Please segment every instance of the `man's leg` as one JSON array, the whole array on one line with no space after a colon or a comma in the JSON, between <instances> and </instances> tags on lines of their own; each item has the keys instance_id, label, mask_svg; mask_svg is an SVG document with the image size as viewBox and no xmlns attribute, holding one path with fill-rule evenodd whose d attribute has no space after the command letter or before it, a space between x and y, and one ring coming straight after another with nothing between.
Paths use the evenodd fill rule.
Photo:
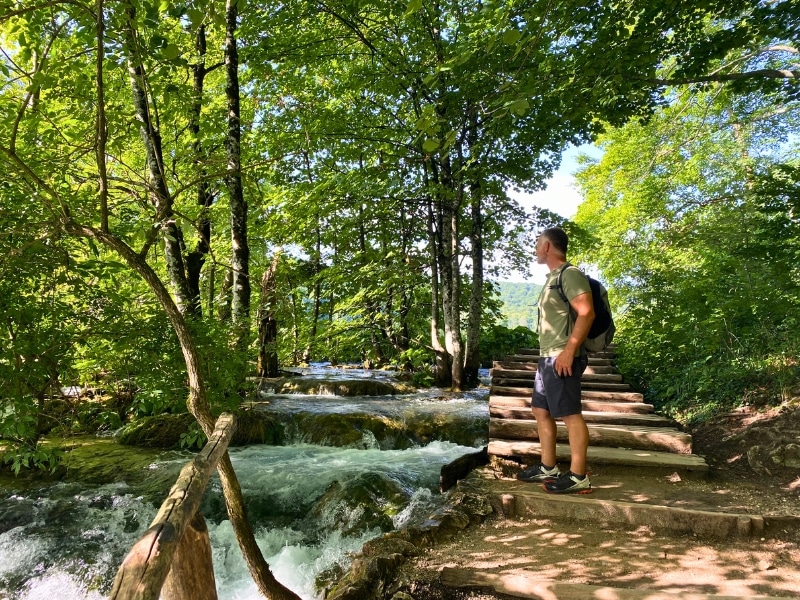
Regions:
<instances>
[{"instance_id":1,"label":"man's leg","mask_svg":"<svg viewBox=\"0 0 800 600\"><path fill-rule=\"evenodd\" d=\"M570 471L577 475L586 475L586 461L589 439L589 434L588 429L582 414L574 414L562 417L567 429L571 456L571 462Z\"/></svg>"},{"instance_id":2,"label":"man's leg","mask_svg":"<svg viewBox=\"0 0 800 600\"><path fill-rule=\"evenodd\" d=\"M557 425L547 409L533 407L532 410L537 422L538 433L541 450L541 463L548 467L553 467L557 464L556 451Z\"/></svg>"},{"instance_id":3,"label":"man's leg","mask_svg":"<svg viewBox=\"0 0 800 600\"><path fill-rule=\"evenodd\" d=\"M548 407L546 391L543 384L541 376L545 359L540 359L535 379L534 390L531 401L532 413L536 419L541 451L541 462L530 466L517 473L517 479L528 482L545 482L556 478L561 474L556 465L556 439L557 427L555 422L552 418Z\"/></svg>"}]
</instances>

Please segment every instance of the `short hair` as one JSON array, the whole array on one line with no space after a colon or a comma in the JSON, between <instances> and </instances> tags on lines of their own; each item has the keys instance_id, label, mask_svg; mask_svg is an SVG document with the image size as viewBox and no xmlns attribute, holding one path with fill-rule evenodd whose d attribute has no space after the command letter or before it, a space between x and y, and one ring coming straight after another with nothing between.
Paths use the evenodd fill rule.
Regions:
<instances>
[{"instance_id":1,"label":"short hair","mask_svg":"<svg viewBox=\"0 0 800 600\"><path fill-rule=\"evenodd\" d=\"M566 233L563 229L556 227L544 229L541 235L547 239L551 244L565 256L567 255L568 243L568 237Z\"/></svg>"}]
</instances>

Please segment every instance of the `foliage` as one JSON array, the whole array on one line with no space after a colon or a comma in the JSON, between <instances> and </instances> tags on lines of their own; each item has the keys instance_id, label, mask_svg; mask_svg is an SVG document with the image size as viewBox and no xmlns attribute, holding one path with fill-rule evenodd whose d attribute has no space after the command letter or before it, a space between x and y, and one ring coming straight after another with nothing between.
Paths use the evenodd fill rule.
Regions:
<instances>
[{"instance_id":1,"label":"foliage","mask_svg":"<svg viewBox=\"0 0 800 600\"><path fill-rule=\"evenodd\" d=\"M502 325L493 325L484 335L481 340L481 353L484 368L491 367L492 361L500 360L506 356L515 353L524 348L538 348L538 336L528 328L520 326L511 329Z\"/></svg>"},{"instance_id":2,"label":"foliage","mask_svg":"<svg viewBox=\"0 0 800 600\"><path fill-rule=\"evenodd\" d=\"M676 94L671 105L646 122L640 121L612 131L600 140L605 152L601 162L587 165L578 176L585 196L576 220L595 244L586 246L583 257L592 257L614 289L610 296L619 315L620 368L636 381L655 405L684 420L695 420L741 404L778 405L798 378L796 328L800 320L800 277L797 260L800 249L796 213L796 143L789 134L798 130L798 104L777 95L733 95L722 87Z\"/></svg>"},{"instance_id":3,"label":"foliage","mask_svg":"<svg viewBox=\"0 0 800 600\"><path fill-rule=\"evenodd\" d=\"M284 249L271 309L279 325L277 351L283 365L318 360L411 364L424 379L436 342L472 342L495 323L496 301L481 280L480 260L502 256L510 266L526 262L534 230L554 221L544 210L528 215L506 193L511 187L535 192L559 164L560 152L634 116L649 116L661 101L657 69L675 77L697 77L734 49L780 43L796 33L790 2L710 0L692 7L646 1L482 2L463 0L444 5L424 1L382 0L358 3L335 1L240 6L241 175L249 208L250 275L255 284L279 248ZM0 226L0 399L3 408L0 437L35 453L42 404L54 386L79 383L99 388L127 380L137 387L133 417L182 411L192 375L163 307L130 264L140 259L180 300L191 263L197 270L196 311L179 302L192 328L182 347L196 346L214 410L232 408L240 399L256 348L255 319L231 323L231 290L225 283L234 253L230 203L227 196L229 130L224 59L225 22L219 3L139 2L100 5L100 15L83 3L38 3L22 0L0 14ZM724 332L688 351L702 357L735 345L740 324L763 333L773 326L739 300L696 314L684 308L707 297L676 280L665 261L674 260L686 276L696 265L727 277L707 293L725 298L732 288L754 292L750 308L762 307L771 288L756 276L740 249L763 253L785 267L796 250L796 224L780 212L795 192L795 164L754 169L748 197L732 212L716 202L697 208L698 180L725 199L735 195L725 187L747 171L728 135L718 152L705 145L717 168L712 174L698 160L664 166L684 194L655 217L665 179L649 178L640 209L626 208L604 235L616 243L627 241L626 216L652 253L673 243L659 261L636 262L644 253L606 261L620 286L662 285L680 300L657 308L693 316L697 328ZM693 232L714 231L691 261L674 249L694 243ZM528 334L494 329L487 339L491 351ZM765 105L794 85L788 81L758 86ZM782 282L774 314L791 314L793 289ZM765 117L761 137L788 135L784 119ZM659 139L638 146L634 162L670 146ZM782 67L774 47L747 67ZM102 239L133 250L126 261L99 246ZM747 244L734 246L738 223L747 221ZM753 97L729 103L735 115L744 114ZM623 294L632 309L650 300ZM777 250L765 244L771 236L788 241ZM592 219L581 221L589 235L598 234ZM680 125L683 131L698 131L698 120ZM726 64L725 76L746 60ZM740 93L756 85L739 83Z\"/></svg>"},{"instance_id":4,"label":"foliage","mask_svg":"<svg viewBox=\"0 0 800 600\"><path fill-rule=\"evenodd\" d=\"M502 305L502 313L505 318L505 326L510 327L522 326L535 331L537 316L536 307L538 303L541 285L530 283L522 283L500 282L498 286Z\"/></svg>"},{"instance_id":5,"label":"foliage","mask_svg":"<svg viewBox=\"0 0 800 600\"><path fill-rule=\"evenodd\" d=\"M197 422L192 422L189 426L189 430L180 434L179 443L180 447L186 449L193 449L191 448L202 449L208 439Z\"/></svg>"}]
</instances>

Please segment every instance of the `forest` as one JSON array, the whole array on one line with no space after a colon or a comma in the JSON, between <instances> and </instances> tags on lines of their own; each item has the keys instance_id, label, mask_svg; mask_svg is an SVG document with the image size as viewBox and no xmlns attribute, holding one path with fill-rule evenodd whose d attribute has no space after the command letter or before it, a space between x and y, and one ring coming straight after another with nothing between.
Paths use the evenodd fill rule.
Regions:
<instances>
[{"instance_id":1,"label":"forest","mask_svg":"<svg viewBox=\"0 0 800 600\"><path fill-rule=\"evenodd\" d=\"M541 284L522 282L500 282L498 285L499 299L502 303L502 313L505 318L504 325L510 327L522 326L535 331L537 314L536 307L541 289Z\"/></svg>"},{"instance_id":2,"label":"forest","mask_svg":"<svg viewBox=\"0 0 800 600\"><path fill-rule=\"evenodd\" d=\"M0 272L0 438L7 467L48 467L57 459L42 442L44 406L55 390L68 386L137 392L126 418L189 410L207 435L217 414L240 404L246 377L275 375L285 366L317 362L395 365L422 381L460 390L476 384L479 367L493 354L536 340L500 308L503 275L530 267L534 237L544 226L561 225L570 232L572 261L598 270L615 308L620 369L661 409L687 422L742 403L779 404L798 383L797 330L800 318L800 165L798 151L800 14L789 0L482 2L303 0L282 4L162 0L60 1L0 0ZM525 211L507 192L542 190L569 146L597 143L603 158L583 161L577 176L584 202L571 222L546 210ZM110 409L94 416L107 428L119 427L120 416Z\"/></svg>"}]
</instances>

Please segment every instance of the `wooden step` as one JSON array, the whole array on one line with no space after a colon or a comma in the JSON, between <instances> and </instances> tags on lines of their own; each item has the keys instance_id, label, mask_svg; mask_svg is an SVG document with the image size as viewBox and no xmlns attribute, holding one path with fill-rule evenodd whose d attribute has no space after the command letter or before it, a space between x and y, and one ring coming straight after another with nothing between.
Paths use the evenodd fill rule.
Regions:
<instances>
[{"instance_id":1,"label":"wooden step","mask_svg":"<svg viewBox=\"0 0 800 600\"><path fill-rule=\"evenodd\" d=\"M588 354L589 358L612 359L616 356L616 347L612 345L609 349L601 352L589 352ZM528 356L539 356L539 348L534 348L532 349L518 349L515 355Z\"/></svg>"},{"instance_id":2,"label":"wooden step","mask_svg":"<svg viewBox=\"0 0 800 600\"><path fill-rule=\"evenodd\" d=\"M662 427L633 426L616 424L588 423L590 447L597 446L688 454L692 453L692 436L674 428ZM489 430L489 438L509 440L538 440L538 430L535 420L503 419L490 419ZM568 442L566 426L559 422L557 426L557 442Z\"/></svg>"},{"instance_id":3,"label":"wooden step","mask_svg":"<svg viewBox=\"0 0 800 600\"><path fill-rule=\"evenodd\" d=\"M532 382L535 378L536 374L536 370L518 370L492 369L490 372L493 382L498 382L516 380L524 382L528 381ZM582 383L591 382L620 383L623 381L622 375L617 373L591 373L587 370L581 378ZM497 385L504 385L502 382Z\"/></svg>"},{"instance_id":4,"label":"wooden step","mask_svg":"<svg viewBox=\"0 0 800 600\"><path fill-rule=\"evenodd\" d=\"M493 367L490 371L490 375L496 372L500 373L522 371L522 372L531 371L535 373L538 365L534 362L529 363L508 361L493 361ZM617 373L616 368L612 365L589 365L584 374L610 374Z\"/></svg>"},{"instance_id":5,"label":"wooden step","mask_svg":"<svg viewBox=\"0 0 800 600\"><path fill-rule=\"evenodd\" d=\"M607 411L595 411L583 410L582 415L587 423L598 423L615 424L644 427L674 427L674 423L666 417L660 415L640 413L626 413ZM508 406L494 406L490 405L490 418L505 419L534 420L533 413L529 406L524 407Z\"/></svg>"},{"instance_id":6,"label":"wooden step","mask_svg":"<svg viewBox=\"0 0 800 600\"><path fill-rule=\"evenodd\" d=\"M585 391L582 395L582 409L587 411L632 413L645 414L654 412L653 405L640 402L626 401L600 400L595 400L587 398ZM493 407L525 407L530 408L531 394L511 396L495 395L490 396L489 404L491 409Z\"/></svg>"},{"instance_id":7,"label":"wooden step","mask_svg":"<svg viewBox=\"0 0 800 600\"><path fill-rule=\"evenodd\" d=\"M709 468L703 457L692 454L678 454L674 453L594 446L589 445L587 459L589 463L653 467L660 467L681 470L707 472ZM495 439L490 438L488 449L490 456L500 456L519 459L528 464L540 458L541 450L538 442L530 441ZM569 462L570 454L569 446L565 444L557 444L556 451L557 459L562 462Z\"/></svg>"},{"instance_id":8,"label":"wooden step","mask_svg":"<svg viewBox=\"0 0 800 600\"><path fill-rule=\"evenodd\" d=\"M510 380L515 385L498 385L493 381L490 393L500 395L521 395L530 394L533 387L533 380L527 382L523 380ZM583 391L622 392L630 392L631 389L629 384L595 382L582 380L581 386ZM502 382L507 384L508 382Z\"/></svg>"},{"instance_id":9,"label":"wooden step","mask_svg":"<svg viewBox=\"0 0 800 600\"><path fill-rule=\"evenodd\" d=\"M587 400L603 401L626 402L642 403L644 399L643 394L636 392L619 392L613 391L591 390L582 389L582 399Z\"/></svg>"},{"instance_id":10,"label":"wooden step","mask_svg":"<svg viewBox=\"0 0 800 600\"><path fill-rule=\"evenodd\" d=\"M503 361L516 362L520 363L536 365L541 357L538 355L524 355L519 354L515 355L511 355L504 357ZM589 355L589 366L614 366L614 362L613 358L600 358Z\"/></svg>"}]
</instances>

